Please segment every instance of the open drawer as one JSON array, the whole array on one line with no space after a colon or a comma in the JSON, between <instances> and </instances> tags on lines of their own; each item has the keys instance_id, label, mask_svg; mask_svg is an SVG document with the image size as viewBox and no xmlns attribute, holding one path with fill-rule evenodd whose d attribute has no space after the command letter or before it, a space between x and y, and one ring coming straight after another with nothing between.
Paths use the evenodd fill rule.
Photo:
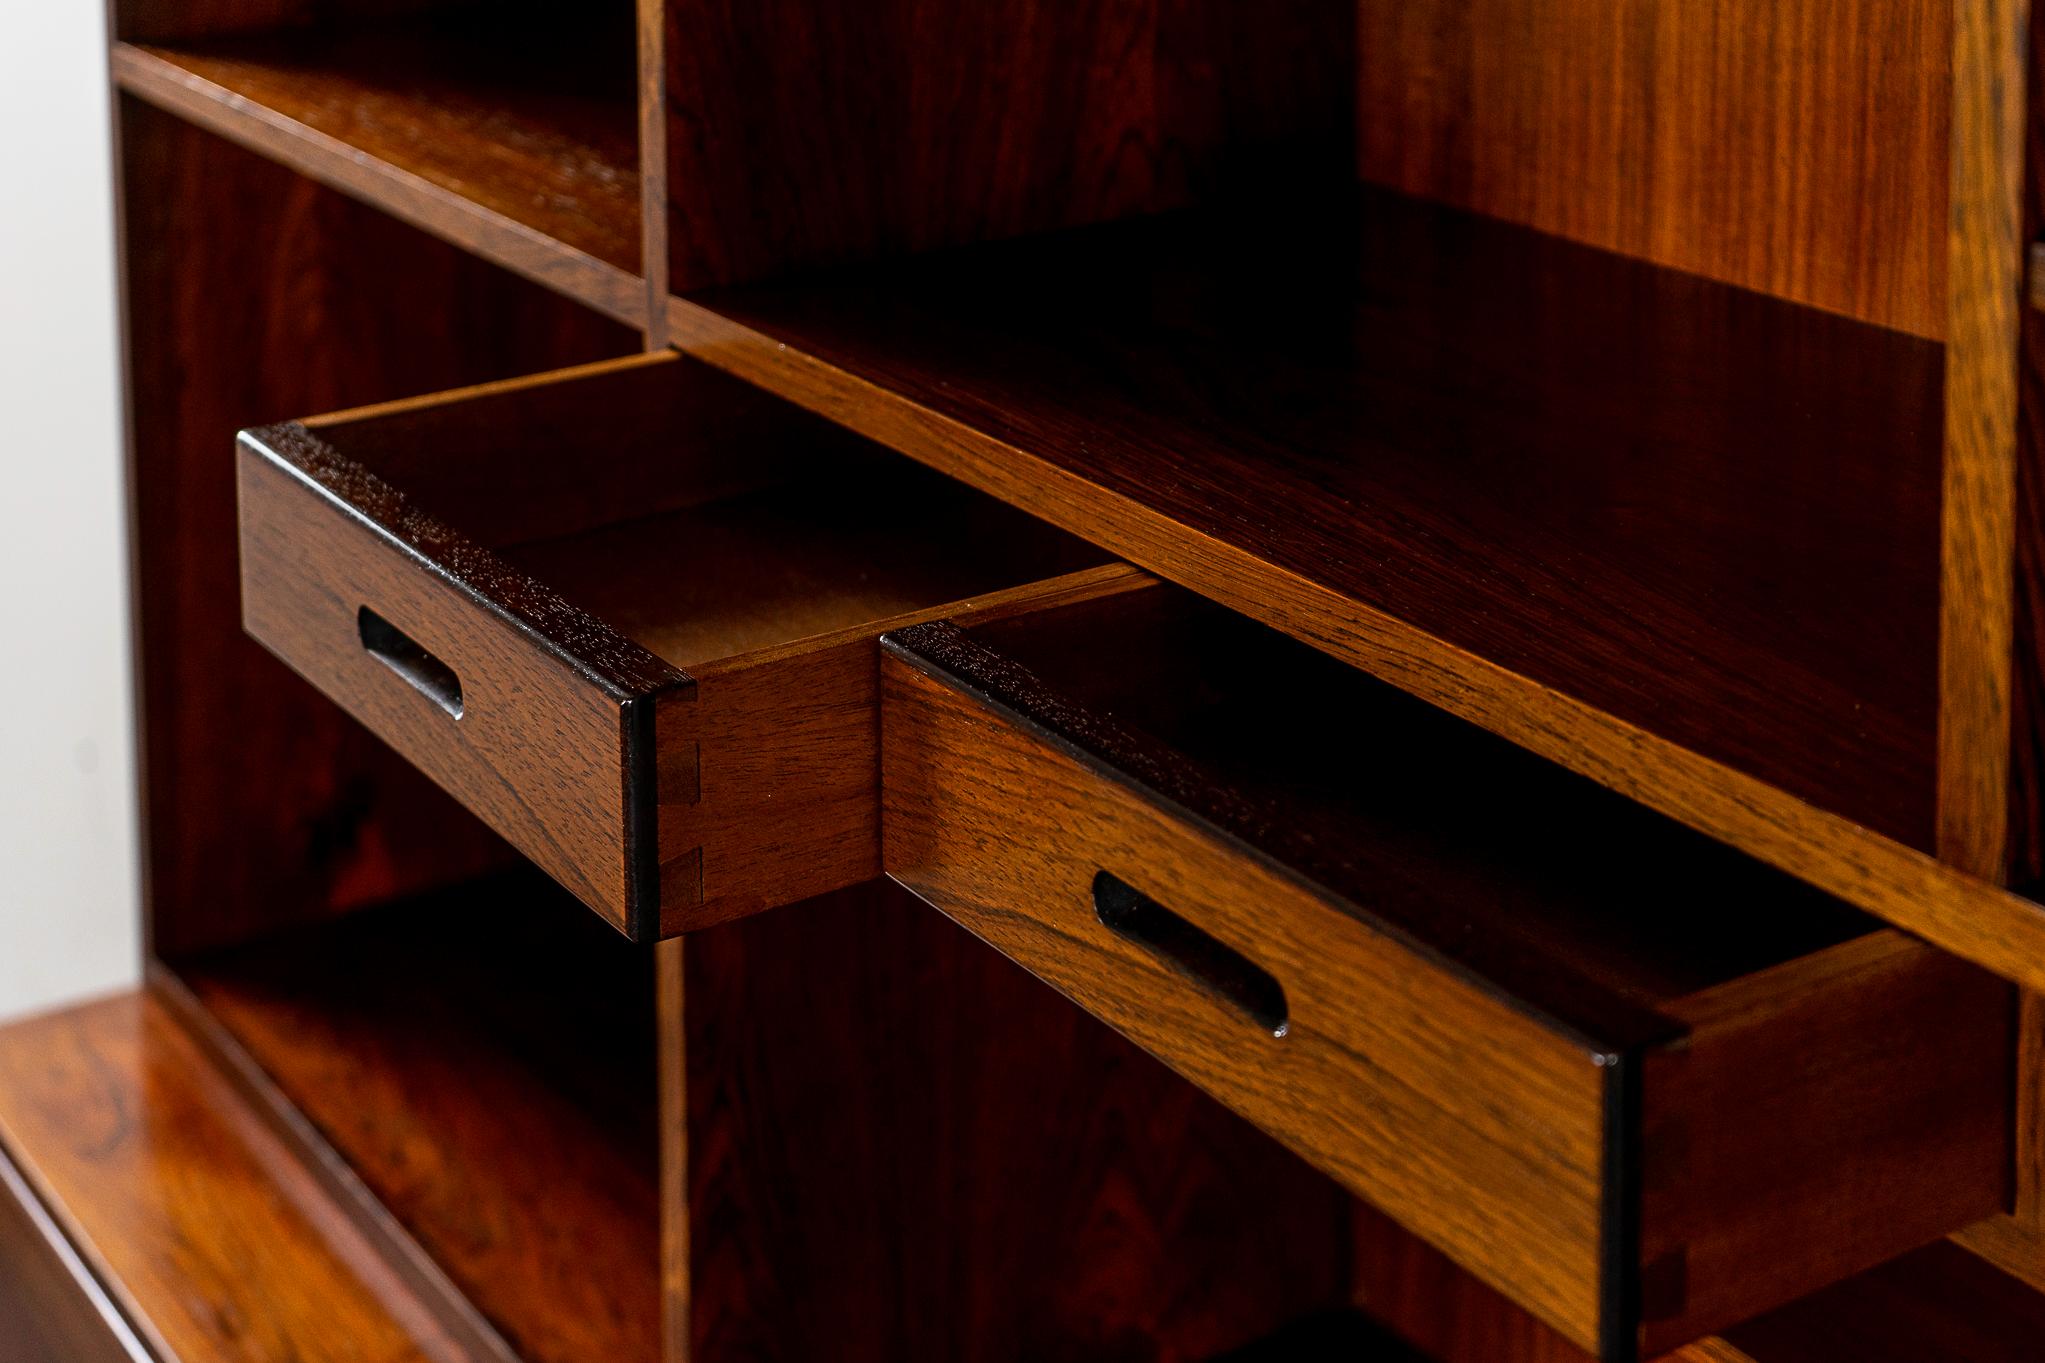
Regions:
<instances>
[{"instance_id":1,"label":"open drawer","mask_svg":"<svg viewBox=\"0 0 2045 1363\"><path fill-rule=\"evenodd\" d=\"M877 637L884 629L961 612L973 619L1111 588L1132 575L1097 550L693 360L662 354L243 432L238 450L244 624L248 632L441 784L535 862L636 940L671 934L878 875Z\"/></svg>"},{"instance_id":2,"label":"open drawer","mask_svg":"<svg viewBox=\"0 0 2045 1363\"><path fill-rule=\"evenodd\" d=\"M1998 1211L2010 1194L2013 995L2009 986L1584 780L1301 646L1170 588L1151 586L1002 622L921 624L883 639L883 862L893 876L1589 1349L1613 1360L1661 1353Z\"/></svg>"}]
</instances>

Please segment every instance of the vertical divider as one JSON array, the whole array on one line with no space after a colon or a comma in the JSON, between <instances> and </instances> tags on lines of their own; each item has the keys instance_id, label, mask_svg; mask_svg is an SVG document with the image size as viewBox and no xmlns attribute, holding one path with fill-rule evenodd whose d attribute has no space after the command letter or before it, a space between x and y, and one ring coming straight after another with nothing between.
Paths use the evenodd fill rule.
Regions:
<instances>
[{"instance_id":1,"label":"vertical divider","mask_svg":"<svg viewBox=\"0 0 2045 1363\"><path fill-rule=\"evenodd\" d=\"M2020 237L2029 0L1981 0L1954 6L1944 470L1941 536L1937 855L1968 874L2000 882L2006 873L2017 460L2017 355L2022 253Z\"/></svg>"},{"instance_id":2,"label":"vertical divider","mask_svg":"<svg viewBox=\"0 0 2045 1363\"><path fill-rule=\"evenodd\" d=\"M668 346L668 310L669 276L665 27L665 0L636 0L637 24L638 97L642 251L641 270L646 289L645 342L649 352Z\"/></svg>"},{"instance_id":3,"label":"vertical divider","mask_svg":"<svg viewBox=\"0 0 2045 1363\"><path fill-rule=\"evenodd\" d=\"M2030 0L1985 0L1953 6L1951 189L1948 252L1948 324L1940 602L1937 853L1942 861L1997 883L2029 877L2035 837L2025 826L2042 812L2022 790L2029 759L2014 747L2031 741L2019 669L2032 665L2018 648L2027 587L2017 579L2027 555L2020 541L2042 528L2022 509L2020 420L2025 239L2038 225L2027 203L2026 176L2040 173L2030 141L2034 24ZM2017 1013L2015 1203L2011 1211L1955 1236L1960 1243L2037 1288L2045 1284L2045 998L2026 992Z\"/></svg>"},{"instance_id":4,"label":"vertical divider","mask_svg":"<svg viewBox=\"0 0 2045 1363\"><path fill-rule=\"evenodd\" d=\"M663 1363L688 1363L691 1351L690 1241L687 1199L688 1167L686 1092L686 1039L684 1031L684 938L674 937L655 944L659 1138L660 1150Z\"/></svg>"}]
</instances>

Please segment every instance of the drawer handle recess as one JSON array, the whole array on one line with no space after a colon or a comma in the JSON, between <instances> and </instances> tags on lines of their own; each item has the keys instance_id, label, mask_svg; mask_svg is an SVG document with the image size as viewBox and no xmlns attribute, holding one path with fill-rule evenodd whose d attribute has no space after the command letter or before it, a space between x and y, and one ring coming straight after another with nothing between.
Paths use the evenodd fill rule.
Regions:
<instances>
[{"instance_id":1,"label":"drawer handle recess","mask_svg":"<svg viewBox=\"0 0 2045 1363\"><path fill-rule=\"evenodd\" d=\"M1094 906L1100 922L1115 934L1149 952L1244 1015L1275 1038L1286 1037L1290 1024L1285 990L1274 976L1228 945L1104 870L1093 881Z\"/></svg>"},{"instance_id":2,"label":"drawer handle recess","mask_svg":"<svg viewBox=\"0 0 2045 1363\"><path fill-rule=\"evenodd\" d=\"M364 649L457 720L463 715L463 695L460 681L453 669L402 631L366 606L358 610L358 626L361 643Z\"/></svg>"}]
</instances>

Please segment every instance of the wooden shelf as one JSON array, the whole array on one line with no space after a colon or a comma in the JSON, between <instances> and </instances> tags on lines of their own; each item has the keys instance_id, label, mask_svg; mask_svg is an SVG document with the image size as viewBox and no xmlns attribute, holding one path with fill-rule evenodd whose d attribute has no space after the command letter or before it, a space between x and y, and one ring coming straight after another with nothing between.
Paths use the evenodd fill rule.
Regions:
<instances>
[{"instance_id":1,"label":"wooden shelf","mask_svg":"<svg viewBox=\"0 0 2045 1363\"><path fill-rule=\"evenodd\" d=\"M183 981L528 1363L601 1363L658 1358L661 1319L653 964L548 882L524 872L433 898L397 904L181 964Z\"/></svg>"},{"instance_id":2,"label":"wooden shelf","mask_svg":"<svg viewBox=\"0 0 2045 1363\"><path fill-rule=\"evenodd\" d=\"M677 343L1159 571L1732 841L1754 843L1736 823L1783 793L1921 850L1932 842L1942 347L1921 339L1399 196L1361 188L1301 203L1169 215L673 300Z\"/></svg>"},{"instance_id":3,"label":"wooden shelf","mask_svg":"<svg viewBox=\"0 0 2045 1363\"><path fill-rule=\"evenodd\" d=\"M547 22L538 11L511 5L502 19L484 23L458 12L401 21L209 38L175 46L116 44L112 63L121 88L635 326L644 321L634 42L630 10L603 7L570 23Z\"/></svg>"}]
</instances>

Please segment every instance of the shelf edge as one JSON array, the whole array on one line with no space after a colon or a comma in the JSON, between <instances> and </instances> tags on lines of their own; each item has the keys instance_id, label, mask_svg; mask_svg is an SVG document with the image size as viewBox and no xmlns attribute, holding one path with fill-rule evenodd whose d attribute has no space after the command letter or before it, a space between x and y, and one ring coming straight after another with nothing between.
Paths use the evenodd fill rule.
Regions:
<instances>
[{"instance_id":1,"label":"shelf edge","mask_svg":"<svg viewBox=\"0 0 2045 1363\"><path fill-rule=\"evenodd\" d=\"M111 67L116 87L169 114L219 136L428 233L464 251L546 287L630 327L644 330L648 309L643 279L389 162L384 161L134 45L116 42L111 49Z\"/></svg>"}]
</instances>

